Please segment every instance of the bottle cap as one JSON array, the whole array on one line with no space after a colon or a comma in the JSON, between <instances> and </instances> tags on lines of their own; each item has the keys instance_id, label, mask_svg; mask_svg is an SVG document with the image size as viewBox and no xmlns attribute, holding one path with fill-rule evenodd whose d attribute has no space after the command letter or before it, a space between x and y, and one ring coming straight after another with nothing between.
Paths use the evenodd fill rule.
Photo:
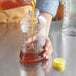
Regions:
<instances>
[{"instance_id":1,"label":"bottle cap","mask_svg":"<svg viewBox=\"0 0 76 76\"><path fill-rule=\"evenodd\" d=\"M65 60L62 58L56 58L54 59L52 64L55 70L60 71L64 71L65 67Z\"/></svg>"}]
</instances>

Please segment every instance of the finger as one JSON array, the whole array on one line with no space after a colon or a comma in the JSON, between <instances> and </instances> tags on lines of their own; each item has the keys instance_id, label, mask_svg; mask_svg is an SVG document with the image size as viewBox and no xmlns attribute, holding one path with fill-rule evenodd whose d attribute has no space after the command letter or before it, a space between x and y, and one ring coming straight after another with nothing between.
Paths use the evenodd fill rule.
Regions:
<instances>
[{"instance_id":1,"label":"finger","mask_svg":"<svg viewBox=\"0 0 76 76\"><path fill-rule=\"evenodd\" d=\"M51 45L51 41L48 37L46 40L45 49L47 52L49 47L51 48L52 44Z\"/></svg>"},{"instance_id":2,"label":"finger","mask_svg":"<svg viewBox=\"0 0 76 76\"><path fill-rule=\"evenodd\" d=\"M53 52L52 48L48 47L50 48L46 48L48 49L44 52L44 56L49 55L51 55Z\"/></svg>"},{"instance_id":3,"label":"finger","mask_svg":"<svg viewBox=\"0 0 76 76\"><path fill-rule=\"evenodd\" d=\"M45 51L43 55L46 59L49 59L53 51L52 46L50 39L47 39L46 42L45 47Z\"/></svg>"},{"instance_id":4,"label":"finger","mask_svg":"<svg viewBox=\"0 0 76 76\"><path fill-rule=\"evenodd\" d=\"M46 53L48 56L50 58L53 52L52 46L51 48L50 46L48 51L46 51Z\"/></svg>"},{"instance_id":5,"label":"finger","mask_svg":"<svg viewBox=\"0 0 76 76\"><path fill-rule=\"evenodd\" d=\"M50 48L49 50L44 53L44 57L47 59L50 59L52 53Z\"/></svg>"},{"instance_id":6,"label":"finger","mask_svg":"<svg viewBox=\"0 0 76 76\"><path fill-rule=\"evenodd\" d=\"M52 46L52 43L51 40L49 38L47 38L47 44L45 48L46 48L46 52L48 52L49 54L52 54L53 51L53 46ZM49 48L47 49L47 48ZM48 51L49 51L49 52Z\"/></svg>"}]
</instances>

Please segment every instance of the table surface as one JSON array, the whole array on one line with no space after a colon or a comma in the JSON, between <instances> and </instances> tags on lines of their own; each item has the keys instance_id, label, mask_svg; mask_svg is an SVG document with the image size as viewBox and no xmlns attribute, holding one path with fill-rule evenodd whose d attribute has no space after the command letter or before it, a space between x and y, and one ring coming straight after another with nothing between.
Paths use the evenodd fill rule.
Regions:
<instances>
[{"instance_id":1,"label":"table surface","mask_svg":"<svg viewBox=\"0 0 76 76\"><path fill-rule=\"evenodd\" d=\"M49 35L51 39L53 45L54 51L52 56L52 60L53 59L57 57L62 57L64 58L66 62L66 66L64 72L61 72L57 71L54 69L53 68L51 64L51 61L50 60L44 63L40 62L40 63L31 64L27 65L24 66L19 63L19 59L20 45L21 45L20 42L20 36L19 38L20 34L18 32L16 35L16 31L13 31L13 35L6 35L2 37L0 37L0 76L76 76L76 58L75 60L76 56L76 37L68 36L62 36L61 31L62 22L61 21L59 22L53 22L51 28L50 35Z\"/></svg>"}]
</instances>

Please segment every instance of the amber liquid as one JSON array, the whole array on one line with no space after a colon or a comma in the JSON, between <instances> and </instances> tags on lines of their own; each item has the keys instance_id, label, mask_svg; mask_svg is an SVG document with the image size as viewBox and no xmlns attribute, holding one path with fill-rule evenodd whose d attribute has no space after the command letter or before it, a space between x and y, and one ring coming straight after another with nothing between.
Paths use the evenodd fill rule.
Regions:
<instances>
[{"instance_id":1,"label":"amber liquid","mask_svg":"<svg viewBox=\"0 0 76 76\"><path fill-rule=\"evenodd\" d=\"M20 57L20 63L28 63L39 62L43 60L45 60L44 56L43 58L43 53L46 51L44 51L37 53L23 53L21 50Z\"/></svg>"}]
</instances>

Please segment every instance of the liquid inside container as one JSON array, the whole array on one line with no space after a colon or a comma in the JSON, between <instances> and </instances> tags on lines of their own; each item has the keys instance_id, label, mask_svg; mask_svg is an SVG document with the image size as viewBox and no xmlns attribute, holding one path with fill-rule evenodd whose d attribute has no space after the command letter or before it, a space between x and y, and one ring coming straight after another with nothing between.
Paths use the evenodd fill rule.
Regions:
<instances>
[{"instance_id":1,"label":"liquid inside container","mask_svg":"<svg viewBox=\"0 0 76 76\"><path fill-rule=\"evenodd\" d=\"M23 63L27 63L38 62L46 59L43 57L43 53L45 52L45 46L47 29L46 27L48 26L46 26L47 22L46 19L41 15L40 14L38 9L36 9L32 17L32 12L29 12L21 22L22 37L22 46L20 52L20 62Z\"/></svg>"},{"instance_id":2,"label":"liquid inside container","mask_svg":"<svg viewBox=\"0 0 76 76\"><path fill-rule=\"evenodd\" d=\"M21 49L20 58L20 62L23 63L28 63L37 62L41 61L45 59L43 56L43 54L45 51L45 50L41 52L35 53L26 53L24 54ZM30 49L33 51L35 50ZM26 51L27 51L27 50L26 49Z\"/></svg>"}]
</instances>

